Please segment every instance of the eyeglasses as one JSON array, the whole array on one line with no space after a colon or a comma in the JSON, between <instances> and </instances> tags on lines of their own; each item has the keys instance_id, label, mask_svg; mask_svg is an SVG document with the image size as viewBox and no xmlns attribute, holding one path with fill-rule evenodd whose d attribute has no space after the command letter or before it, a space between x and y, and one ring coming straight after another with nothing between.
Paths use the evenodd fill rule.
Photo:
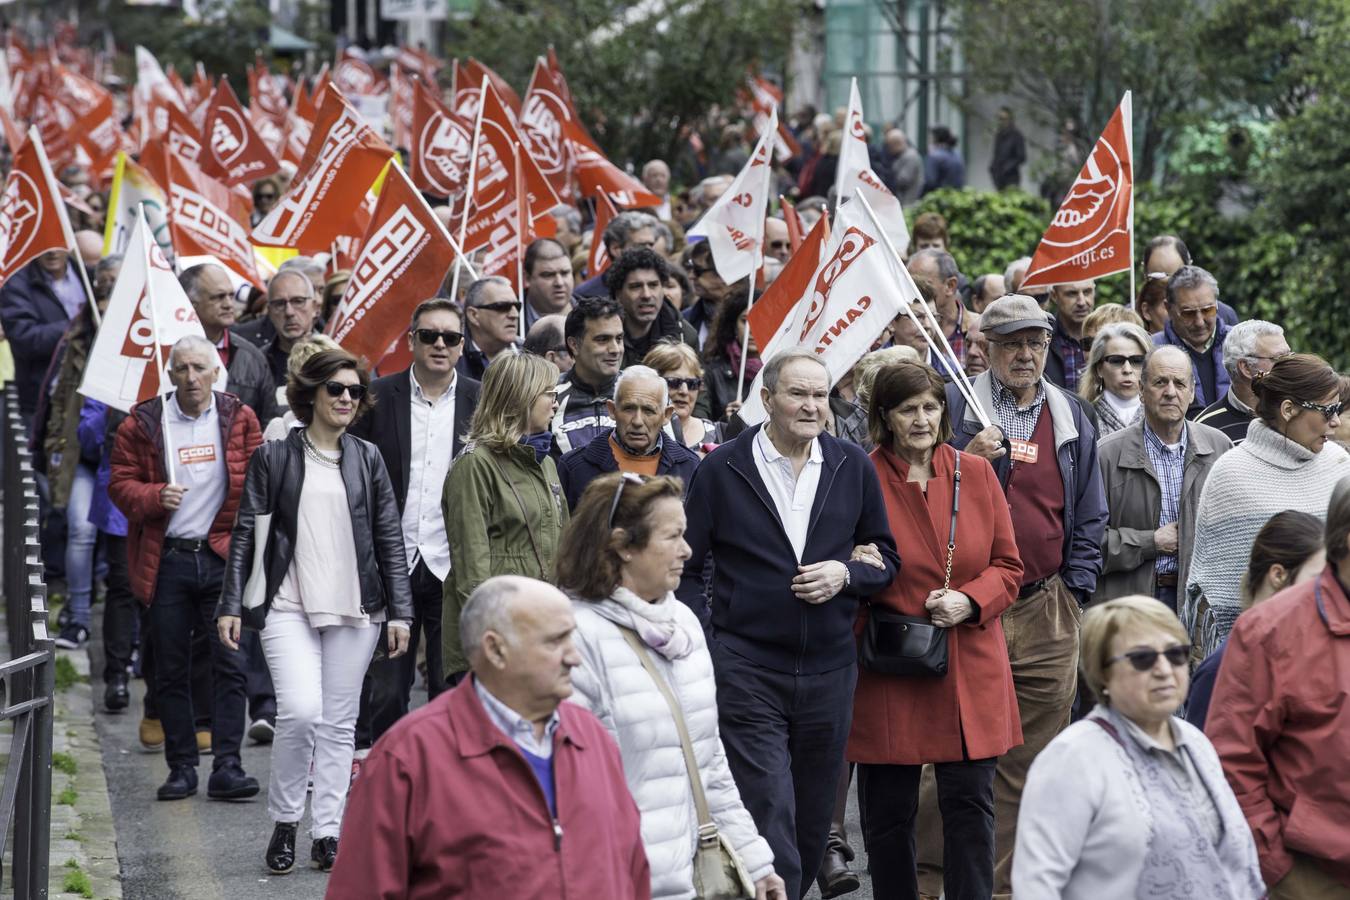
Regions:
<instances>
[{"instance_id":1,"label":"eyeglasses","mask_svg":"<svg viewBox=\"0 0 1350 900\"><path fill-rule=\"evenodd\" d=\"M641 485L645 479L640 475L630 472L622 473L616 488L611 505L607 521L607 527L612 530L614 526L614 518L625 486L630 483Z\"/></svg>"},{"instance_id":2,"label":"eyeglasses","mask_svg":"<svg viewBox=\"0 0 1350 900\"><path fill-rule=\"evenodd\" d=\"M255 194L255 200L258 201L273 200L277 199L278 194L270 192Z\"/></svg>"},{"instance_id":3,"label":"eyeglasses","mask_svg":"<svg viewBox=\"0 0 1350 900\"><path fill-rule=\"evenodd\" d=\"M359 403L366 395L368 391L367 386L359 384L351 385L342 382L329 380L323 385L328 395L334 399L339 398L345 393L349 395L352 401Z\"/></svg>"},{"instance_id":4,"label":"eyeglasses","mask_svg":"<svg viewBox=\"0 0 1350 900\"><path fill-rule=\"evenodd\" d=\"M1141 368L1145 360L1145 355L1127 355L1112 354L1103 357L1103 362L1107 363L1116 368L1122 368L1128 362L1133 368Z\"/></svg>"},{"instance_id":5,"label":"eyeglasses","mask_svg":"<svg viewBox=\"0 0 1350 900\"><path fill-rule=\"evenodd\" d=\"M1302 400L1296 400L1297 405L1306 409L1319 412L1329 421L1339 416L1344 408L1344 404L1339 402L1325 405Z\"/></svg>"},{"instance_id":6,"label":"eyeglasses","mask_svg":"<svg viewBox=\"0 0 1350 900\"><path fill-rule=\"evenodd\" d=\"M1191 647L1184 644L1178 644L1161 651L1154 649L1137 649L1115 657L1109 658L1106 662L1107 666L1122 660L1128 660L1137 671L1144 672L1151 670L1155 665L1159 656L1164 656L1169 664L1175 667L1181 667L1187 664Z\"/></svg>"},{"instance_id":7,"label":"eyeglasses","mask_svg":"<svg viewBox=\"0 0 1350 900\"><path fill-rule=\"evenodd\" d=\"M294 311L302 311L310 302L311 298L307 297L293 297L289 298L278 298L272 299L267 302L267 309L272 312L280 312L284 310L288 307Z\"/></svg>"},{"instance_id":8,"label":"eyeglasses","mask_svg":"<svg viewBox=\"0 0 1350 900\"><path fill-rule=\"evenodd\" d=\"M1034 353L1041 353L1046 351L1050 343L1048 339L1040 340L1024 340L1018 341L990 340L989 343L999 347L1008 352L1018 353L1025 350Z\"/></svg>"},{"instance_id":9,"label":"eyeglasses","mask_svg":"<svg viewBox=\"0 0 1350 900\"><path fill-rule=\"evenodd\" d=\"M1254 354L1248 355L1242 358L1247 359L1269 361L1274 362L1292 355L1294 354L1292 350L1282 354L1271 356L1266 356Z\"/></svg>"},{"instance_id":10,"label":"eyeglasses","mask_svg":"<svg viewBox=\"0 0 1350 900\"><path fill-rule=\"evenodd\" d=\"M1217 317L1218 309L1217 304L1191 309L1177 309L1177 315L1182 319L1198 321L1204 319L1211 319Z\"/></svg>"},{"instance_id":11,"label":"eyeglasses","mask_svg":"<svg viewBox=\"0 0 1350 900\"><path fill-rule=\"evenodd\" d=\"M520 311L521 306L520 302L502 301L478 305L470 308L504 314Z\"/></svg>"},{"instance_id":12,"label":"eyeglasses","mask_svg":"<svg viewBox=\"0 0 1350 900\"><path fill-rule=\"evenodd\" d=\"M443 331L427 328L419 328L414 330L414 334L421 344L434 347L438 340L443 340L447 348L452 348L459 345L463 338L463 333L455 331Z\"/></svg>"},{"instance_id":13,"label":"eyeglasses","mask_svg":"<svg viewBox=\"0 0 1350 900\"><path fill-rule=\"evenodd\" d=\"M677 390L682 387L690 391L697 391L701 388L703 381L701 377L689 377L685 378L677 377L667 377L664 379L670 390Z\"/></svg>"}]
</instances>

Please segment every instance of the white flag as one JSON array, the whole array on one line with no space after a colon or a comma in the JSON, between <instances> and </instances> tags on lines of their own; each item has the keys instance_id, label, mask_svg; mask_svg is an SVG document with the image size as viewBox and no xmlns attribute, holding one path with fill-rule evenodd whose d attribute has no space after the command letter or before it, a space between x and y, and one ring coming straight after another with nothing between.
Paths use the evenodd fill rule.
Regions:
<instances>
[{"instance_id":1,"label":"white flag","mask_svg":"<svg viewBox=\"0 0 1350 900\"><path fill-rule=\"evenodd\" d=\"M139 216L88 360L79 393L127 413L133 405L168 390L167 364L170 350L176 341L187 335L205 336L196 314L166 258L155 243L143 216Z\"/></svg>"},{"instance_id":2,"label":"white flag","mask_svg":"<svg viewBox=\"0 0 1350 900\"><path fill-rule=\"evenodd\" d=\"M832 386L866 353L885 327L904 311L905 307L920 296L910 279L899 276L892 256L860 203L852 202L840 206L829 241L824 250L809 289L760 354L765 363L788 348L801 347L813 350L826 365ZM761 377L757 375L747 394L739 415L749 425L759 424L767 417L760 397Z\"/></svg>"},{"instance_id":3,"label":"white flag","mask_svg":"<svg viewBox=\"0 0 1350 900\"><path fill-rule=\"evenodd\" d=\"M765 218L770 191L772 174L771 157L777 133L777 113L774 109L748 162L713 206L688 232L688 236L703 236L708 240L715 269L728 285L757 271L763 265L763 241Z\"/></svg>"},{"instance_id":4,"label":"white flag","mask_svg":"<svg viewBox=\"0 0 1350 900\"><path fill-rule=\"evenodd\" d=\"M849 103L837 166L836 194L839 204L854 196L855 189L861 190L883 224L898 252L905 253L909 243L909 235L901 203L872 170L856 76L852 81Z\"/></svg>"}]
</instances>

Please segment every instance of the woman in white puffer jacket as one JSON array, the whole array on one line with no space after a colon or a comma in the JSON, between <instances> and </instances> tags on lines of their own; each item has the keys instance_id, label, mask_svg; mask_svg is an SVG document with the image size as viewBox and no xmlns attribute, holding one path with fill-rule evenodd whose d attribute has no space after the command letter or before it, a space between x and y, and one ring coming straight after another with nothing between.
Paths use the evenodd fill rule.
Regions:
<instances>
[{"instance_id":1,"label":"woman in white puffer jacket","mask_svg":"<svg viewBox=\"0 0 1350 900\"><path fill-rule=\"evenodd\" d=\"M760 898L785 898L782 880L773 871L773 853L743 805L720 740L712 662L696 615L672 595L690 551L684 540L683 488L679 479L616 473L599 477L585 491L561 540L556 562L559 587L573 596L577 627L574 639L583 661L572 673L573 701L590 709L614 736L621 750L627 782L641 814L641 831L652 874L653 898L693 898L693 865L699 825L694 798L677 724L667 702L622 631L635 632L681 706L713 821L740 858Z\"/></svg>"}]
</instances>

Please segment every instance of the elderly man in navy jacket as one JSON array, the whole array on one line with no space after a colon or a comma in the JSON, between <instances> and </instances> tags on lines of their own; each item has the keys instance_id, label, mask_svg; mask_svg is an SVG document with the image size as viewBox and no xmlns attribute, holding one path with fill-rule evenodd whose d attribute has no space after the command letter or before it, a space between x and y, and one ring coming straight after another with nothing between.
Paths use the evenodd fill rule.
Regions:
<instances>
[{"instance_id":1,"label":"elderly man in navy jacket","mask_svg":"<svg viewBox=\"0 0 1350 900\"><path fill-rule=\"evenodd\" d=\"M764 366L762 396L769 420L713 451L694 472L687 500L689 557L678 594L709 627L709 648L715 665L721 734L738 788L759 829L774 849L776 870L785 879L788 897L801 897L815 877L823 858L851 716L856 670L855 620L859 601L890 583L900 565L873 464L860 448L822 433L823 412L829 401L829 375L817 355L795 349L776 356ZM881 565L851 560L855 547L871 544L879 551ZM705 563L710 553L714 561L711 586L705 582Z\"/></svg>"}]
</instances>

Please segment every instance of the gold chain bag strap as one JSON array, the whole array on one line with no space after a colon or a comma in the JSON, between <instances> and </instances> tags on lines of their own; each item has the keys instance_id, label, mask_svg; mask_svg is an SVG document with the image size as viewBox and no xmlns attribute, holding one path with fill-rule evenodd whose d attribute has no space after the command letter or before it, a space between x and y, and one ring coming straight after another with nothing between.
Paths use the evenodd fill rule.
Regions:
<instances>
[{"instance_id":1,"label":"gold chain bag strap","mask_svg":"<svg viewBox=\"0 0 1350 900\"><path fill-rule=\"evenodd\" d=\"M698 817L698 842L693 862L695 895L698 900L737 900L755 897L755 887L737 854L712 820L692 744L681 708L669 685L657 670L648 650L636 632L620 625L620 631L661 693L670 709L680 738Z\"/></svg>"}]
</instances>

